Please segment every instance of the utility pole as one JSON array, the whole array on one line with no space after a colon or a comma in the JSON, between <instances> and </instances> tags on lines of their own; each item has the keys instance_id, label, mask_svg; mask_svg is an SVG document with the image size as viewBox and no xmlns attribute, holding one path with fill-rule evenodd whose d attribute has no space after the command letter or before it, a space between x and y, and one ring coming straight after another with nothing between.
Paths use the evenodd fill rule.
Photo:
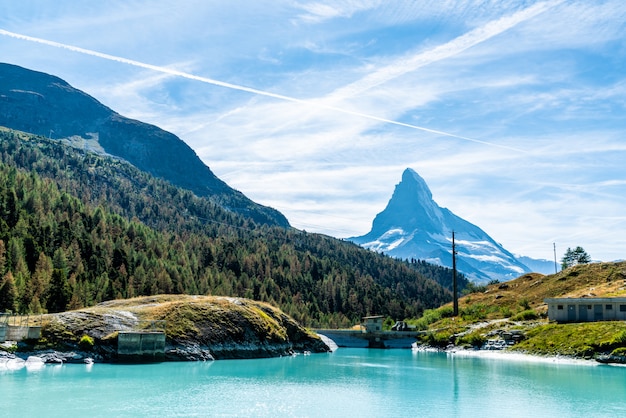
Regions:
<instances>
[{"instance_id":1,"label":"utility pole","mask_svg":"<svg viewBox=\"0 0 626 418\"><path fill-rule=\"evenodd\" d=\"M556 245L557 244L553 243L554 253L554 258L555 274L559 273L558 272L557 267L557 262L556 249Z\"/></svg>"},{"instance_id":2,"label":"utility pole","mask_svg":"<svg viewBox=\"0 0 626 418\"><path fill-rule=\"evenodd\" d=\"M458 297L457 280L456 259L455 238L455 234L452 230L452 255L453 277L453 314L455 317L458 316Z\"/></svg>"}]
</instances>

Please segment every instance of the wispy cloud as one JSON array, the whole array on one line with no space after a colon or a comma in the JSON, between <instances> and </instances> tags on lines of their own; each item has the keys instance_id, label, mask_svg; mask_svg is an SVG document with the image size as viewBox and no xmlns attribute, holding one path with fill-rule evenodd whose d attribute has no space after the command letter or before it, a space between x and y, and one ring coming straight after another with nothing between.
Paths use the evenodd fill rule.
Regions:
<instances>
[{"instance_id":1,"label":"wispy cloud","mask_svg":"<svg viewBox=\"0 0 626 418\"><path fill-rule=\"evenodd\" d=\"M363 0L359 1L347 0L339 0L331 2L323 3L324 2L301 3L296 6L305 12L298 16L298 20L311 23L311 22L318 23L325 20L341 17L349 17L358 12L375 8L385 3L380 0Z\"/></svg>"},{"instance_id":2,"label":"wispy cloud","mask_svg":"<svg viewBox=\"0 0 626 418\"><path fill-rule=\"evenodd\" d=\"M423 52L414 53L396 60L361 79L334 92L329 98L339 100L352 97L407 73L414 71L426 65L453 57L514 27L540 14L561 3L561 1L548 2L536 4L513 14L488 23L448 42Z\"/></svg>"},{"instance_id":3,"label":"wispy cloud","mask_svg":"<svg viewBox=\"0 0 626 418\"><path fill-rule=\"evenodd\" d=\"M20 34L0 29L0 35L42 44L100 58L171 75L230 89L281 100L333 111L385 123L423 131L446 137L451 137L490 146L508 148L515 151L522 152L522 150L463 136L425 127L351 110L323 104L318 101L304 100L293 97L217 80L188 73L171 68L154 65L78 47L57 42Z\"/></svg>"}]
</instances>

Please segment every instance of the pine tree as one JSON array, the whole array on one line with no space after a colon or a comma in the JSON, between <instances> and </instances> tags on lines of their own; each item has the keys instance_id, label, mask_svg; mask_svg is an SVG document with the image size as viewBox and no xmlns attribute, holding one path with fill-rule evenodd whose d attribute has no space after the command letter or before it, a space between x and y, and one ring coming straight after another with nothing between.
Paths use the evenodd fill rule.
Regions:
<instances>
[{"instance_id":1,"label":"pine tree","mask_svg":"<svg viewBox=\"0 0 626 418\"><path fill-rule=\"evenodd\" d=\"M65 311L69 303L72 294L67 277L67 273L62 269L55 268L53 271L47 297L46 306L49 312L53 313Z\"/></svg>"},{"instance_id":2,"label":"pine tree","mask_svg":"<svg viewBox=\"0 0 626 418\"><path fill-rule=\"evenodd\" d=\"M564 270L572 266L579 264L586 264L591 262L591 258L587 252L580 246L578 246L573 250L568 247L562 259L562 269Z\"/></svg>"},{"instance_id":3,"label":"pine tree","mask_svg":"<svg viewBox=\"0 0 626 418\"><path fill-rule=\"evenodd\" d=\"M8 311L15 312L17 307L17 303L18 295L17 288L15 284L13 276L11 272L7 272L0 280L0 312L4 312Z\"/></svg>"},{"instance_id":4,"label":"pine tree","mask_svg":"<svg viewBox=\"0 0 626 418\"><path fill-rule=\"evenodd\" d=\"M0 277L2 277L5 271L6 255L6 253L4 241L0 239Z\"/></svg>"}]
</instances>

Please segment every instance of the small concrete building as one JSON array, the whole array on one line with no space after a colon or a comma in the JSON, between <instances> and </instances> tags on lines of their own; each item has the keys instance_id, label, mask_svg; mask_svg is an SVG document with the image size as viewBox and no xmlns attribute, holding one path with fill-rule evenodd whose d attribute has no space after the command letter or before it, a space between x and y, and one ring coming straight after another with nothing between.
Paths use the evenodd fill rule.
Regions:
<instances>
[{"instance_id":1,"label":"small concrete building","mask_svg":"<svg viewBox=\"0 0 626 418\"><path fill-rule=\"evenodd\" d=\"M382 331L383 326L383 322L384 316L367 316L362 318L364 328L364 332L378 332Z\"/></svg>"},{"instance_id":2,"label":"small concrete building","mask_svg":"<svg viewBox=\"0 0 626 418\"><path fill-rule=\"evenodd\" d=\"M548 306L548 316L549 320L559 322L584 322L605 321L626 320L626 297L608 297L606 298L547 298L543 300Z\"/></svg>"}]
</instances>

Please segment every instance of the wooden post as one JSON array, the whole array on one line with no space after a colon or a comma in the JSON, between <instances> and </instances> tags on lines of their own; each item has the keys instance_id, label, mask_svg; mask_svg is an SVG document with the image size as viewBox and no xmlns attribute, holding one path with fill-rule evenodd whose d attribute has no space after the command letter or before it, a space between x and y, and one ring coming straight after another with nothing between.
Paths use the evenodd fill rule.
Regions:
<instances>
[{"instance_id":1,"label":"wooden post","mask_svg":"<svg viewBox=\"0 0 626 418\"><path fill-rule=\"evenodd\" d=\"M455 238L455 234L452 230L452 255L453 277L453 314L455 317L458 316L458 297L457 280L456 259Z\"/></svg>"}]
</instances>

